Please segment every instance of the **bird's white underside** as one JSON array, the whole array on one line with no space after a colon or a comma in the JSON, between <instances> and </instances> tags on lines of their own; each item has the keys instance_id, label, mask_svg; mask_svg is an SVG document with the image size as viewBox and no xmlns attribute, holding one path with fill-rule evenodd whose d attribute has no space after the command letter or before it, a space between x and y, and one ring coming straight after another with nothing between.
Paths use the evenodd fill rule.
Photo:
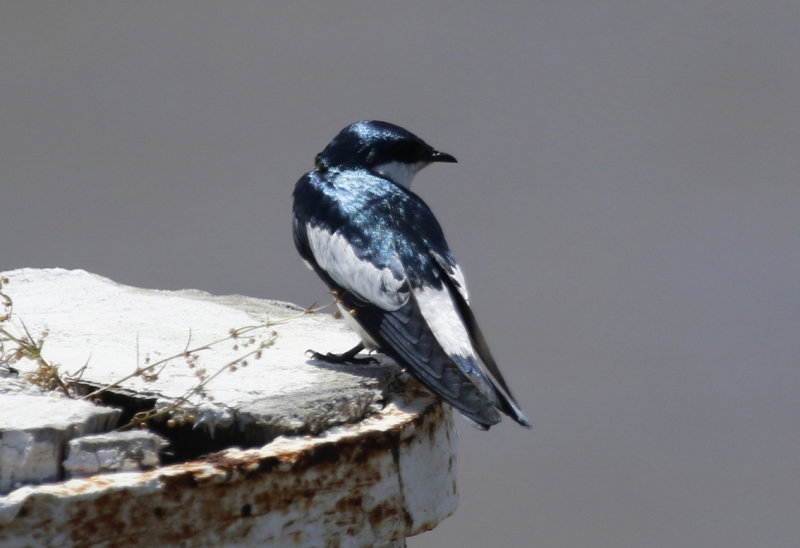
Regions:
<instances>
[{"instance_id":1,"label":"bird's white underside","mask_svg":"<svg viewBox=\"0 0 800 548\"><path fill-rule=\"evenodd\" d=\"M336 302L339 309L345 322L360 338L367 349L380 349L380 345L371 337L351 314L349 310L344 307L340 302Z\"/></svg>"},{"instance_id":2,"label":"bird's white underside","mask_svg":"<svg viewBox=\"0 0 800 548\"><path fill-rule=\"evenodd\" d=\"M410 164L394 161L376 166L371 170L378 174L405 188L410 188L412 181L416 174L428 164L428 162L419 162Z\"/></svg>"}]
</instances>

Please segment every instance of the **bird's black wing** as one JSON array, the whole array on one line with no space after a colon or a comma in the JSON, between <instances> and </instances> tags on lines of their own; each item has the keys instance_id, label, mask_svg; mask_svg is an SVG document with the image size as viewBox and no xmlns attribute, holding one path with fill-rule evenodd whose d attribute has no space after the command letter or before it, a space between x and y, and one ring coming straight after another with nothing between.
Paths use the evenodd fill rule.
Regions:
<instances>
[{"instance_id":1,"label":"bird's black wing","mask_svg":"<svg viewBox=\"0 0 800 548\"><path fill-rule=\"evenodd\" d=\"M431 250L431 255L442 272L444 281L450 288L450 292L468 332L477 354L494 382L493 386L500 400L502 410L522 425L530 426L529 422L522 412L515 400L507 383L502 375L492 354L470 306L468 294L463 276L457 263L450 253L443 255Z\"/></svg>"}]
</instances>

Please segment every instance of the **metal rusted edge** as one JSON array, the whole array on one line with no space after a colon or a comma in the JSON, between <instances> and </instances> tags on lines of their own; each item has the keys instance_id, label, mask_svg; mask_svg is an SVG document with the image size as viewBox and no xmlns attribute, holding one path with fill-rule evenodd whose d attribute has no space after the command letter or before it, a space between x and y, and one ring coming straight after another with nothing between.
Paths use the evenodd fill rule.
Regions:
<instances>
[{"instance_id":1,"label":"metal rusted edge","mask_svg":"<svg viewBox=\"0 0 800 548\"><path fill-rule=\"evenodd\" d=\"M91 500L94 504L112 504L117 495L145 498L147 493L163 498L208 484L226 485L257 480L259 476L279 472L300 473L304 470L345 461L356 463L368 460L373 453L396 447L406 439L418 434L433 437L437 422L428 415L440 416L442 404L424 390L408 385L405 392L394 397L382 412L357 424L335 427L318 436L279 438L259 449L244 450L228 449L194 461L168 466L148 472L99 475L36 487L25 487L0 498L0 539L4 527L17 519L25 519L40 503L46 507L55 499L74 497L77 504ZM82 530L82 539L90 538L97 525L90 523L92 514L86 512L86 520L81 521L82 511L70 520L70 528ZM424 523L412 530L407 518L405 528L398 537L414 534L434 527L437 523ZM375 515L380 520L380 513L392 513L392 508L378 508ZM241 507L243 517L251 512L248 504ZM163 510L156 506L153 511L157 518ZM331 440L320 442L319 438Z\"/></svg>"}]
</instances>

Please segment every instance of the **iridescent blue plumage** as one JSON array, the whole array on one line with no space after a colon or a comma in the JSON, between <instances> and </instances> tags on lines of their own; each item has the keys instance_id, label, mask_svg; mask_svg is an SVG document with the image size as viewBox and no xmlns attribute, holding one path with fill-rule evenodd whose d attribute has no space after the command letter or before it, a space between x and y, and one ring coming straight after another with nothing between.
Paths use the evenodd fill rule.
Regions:
<instances>
[{"instance_id":1,"label":"iridescent blue plumage","mask_svg":"<svg viewBox=\"0 0 800 548\"><path fill-rule=\"evenodd\" d=\"M432 162L456 162L452 156L436 151L425 142L398 126L376 121L356 123L343 130L316 158L316 169L303 176L296 184L294 195L294 243L303 258L337 295L366 345L389 354L430 389L483 429L500 421L499 409L524 425L529 426L498 369L469 306L464 279L446 243L441 227L426 204L407 187L417 171ZM361 346L342 356L352 358Z\"/></svg>"}]
</instances>

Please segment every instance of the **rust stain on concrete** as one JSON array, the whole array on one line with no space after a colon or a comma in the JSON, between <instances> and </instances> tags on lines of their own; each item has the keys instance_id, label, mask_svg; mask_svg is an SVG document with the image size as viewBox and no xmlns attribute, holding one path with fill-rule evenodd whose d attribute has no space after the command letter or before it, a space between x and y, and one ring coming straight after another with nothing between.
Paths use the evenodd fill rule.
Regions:
<instances>
[{"instance_id":1,"label":"rust stain on concrete","mask_svg":"<svg viewBox=\"0 0 800 548\"><path fill-rule=\"evenodd\" d=\"M303 436L277 439L260 449L228 449L193 461L144 472L94 476L47 486L22 488L0 499L0 545L81 546L100 543L106 546L217 545L232 542L363 546L398 539L430 529L454 511L456 505L453 426L450 410L422 391L412 391L377 415L359 423L334 428L317 437ZM424 469L434 466L441 484L432 485ZM439 507L429 508L432 500Z\"/></svg>"}]
</instances>

